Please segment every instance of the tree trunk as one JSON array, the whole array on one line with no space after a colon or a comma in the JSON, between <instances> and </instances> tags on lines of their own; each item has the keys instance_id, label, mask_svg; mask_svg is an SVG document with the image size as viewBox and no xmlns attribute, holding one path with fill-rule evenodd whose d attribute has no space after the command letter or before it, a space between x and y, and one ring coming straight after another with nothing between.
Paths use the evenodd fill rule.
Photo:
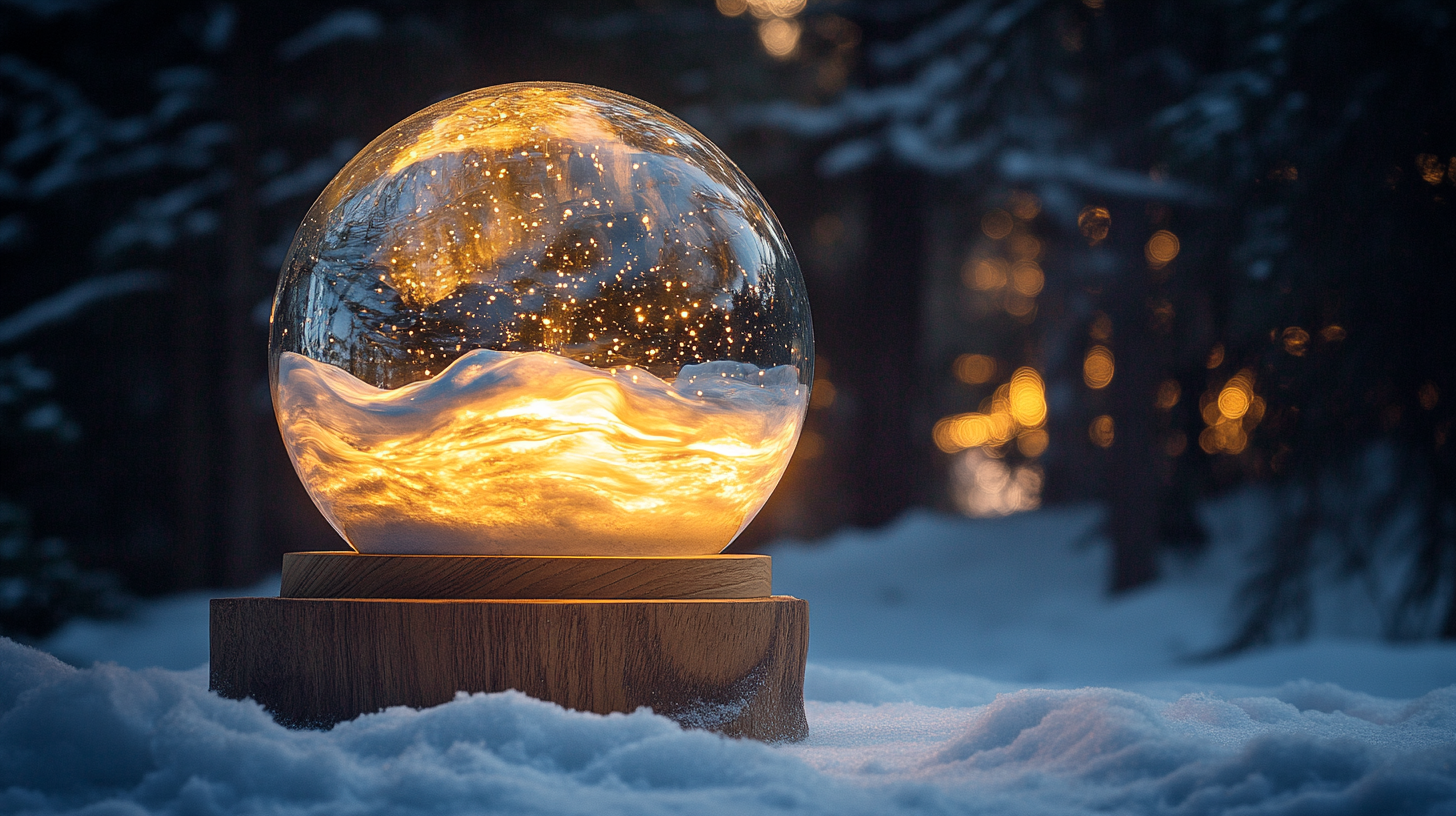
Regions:
<instances>
[{"instance_id":1,"label":"tree trunk","mask_svg":"<svg viewBox=\"0 0 1456 816\"><path fill-rule=\"evenodd\" d=\"M1142 235L1131 218L1124 216L1122 225L1116 224L1118 212L1114 209L1112 248L1130 267L1106 299L1112 306L1115 372L1110 395L1115 434L1109 455L1106 501L1108 506L1107 532L1113 546L1108 585L1111 594L1125 592L1151 582L1158 578L1160 484L1156 438L1155 395L1168 338L1151 331L1148 303L1155 291L1142 262ZM1124 204L1122 213L1138 212L1137 204Z\"/></svg>"},{"instance_id":2,"label":"tree trunk","mask_svg":"<svg viewBox=\"0 0 1456 816\"><path fill-rule=\"evenodd\" d=\"M266 371L266 352L262 333L252 323L251 313L260 296L255 193L258 137L261 112L259 56L256 20L246 11L239 14L238 29L229 62L225 96L234 130L230 185L224 205L223 268L223 408L226 457L220 482L224 492L222 497L223 583L235 586L253 582L268 568L262 563L260 528L260 425L254 405L255 391Z\"/></svg>"},{"instance_id":3,"label":"tree trunk","mask_svg":"<svg viewBox=\"0 0 1456 816\"><path fill-rule=\"evenodd\" d=\"M174 512L172 567L176 589L196 588L210 584L216 544L213 523L213 450L215 426L210 395L216 377L215 356L207 352L219 342L214 319L214 300L202 249L194 243L184 248L180 274L176 278L176 302L171 392L175 395L173 448Z\"/></svg>"},{"instance_id":4,"label":"tree trunk","mask_svg":"<svg viewBox=\"0 0 1456 816\"><path fill-rule=\"evenodd\" d=\"M855 359L843 361L841 371L856 378L852 385L858 404L855 455L852 459L854 493L853 522L867 527L886 523L920 500L919 482L927 471L924 441L918 439L913 424L915 404L921 392L917 360L920 343L920 312L924 273L924 224L922 216L922 180L913 170L881 166L870 172L867 255L854 321Z\"/></svg>"}]
</instances>

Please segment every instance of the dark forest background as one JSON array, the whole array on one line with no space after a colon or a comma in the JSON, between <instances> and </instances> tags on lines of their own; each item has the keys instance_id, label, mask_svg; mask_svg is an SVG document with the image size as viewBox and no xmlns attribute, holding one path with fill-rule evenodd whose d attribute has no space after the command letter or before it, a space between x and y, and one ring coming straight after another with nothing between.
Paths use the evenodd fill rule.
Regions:
<instances>
[{"instance_id":1,"label":"dark forest background","mask_svg":"<svg viewBox=\"0 0 1456 816\"><path fill-rule=\"evenodd\" d=\"M265 374L266 321L280 262L305 209L342 164L374 136L421 107L470 89L523 80L575 80L627 92L678 113L721 145L763 190L799 251L815 312L818 375L808 429L781 488L734 548L752 549L786 536L810 541L844 525L882 526L916 505L986 517L1061 502L1102 501L1113 594L1156 580L1162 559L1202 547L1197 502L1250 484L1268 492L1276 523L1254 550L1231 651L1304 634L1315 572L1396 575L1378 603L1389 638L1456 637L1456 339L1456 13L1436 0L1196 0L1157 4L1130 0L451 2L248 3L7 0L0 4L0 566L0 631L36 639L76 614L124 614L127 599L191 588L245 586L278 569L283 551L342 547L293 476L273 421ZM1025 368L1045 399L1046 419L987 434L1000 387Z\"/></svg>"}]
</instances>

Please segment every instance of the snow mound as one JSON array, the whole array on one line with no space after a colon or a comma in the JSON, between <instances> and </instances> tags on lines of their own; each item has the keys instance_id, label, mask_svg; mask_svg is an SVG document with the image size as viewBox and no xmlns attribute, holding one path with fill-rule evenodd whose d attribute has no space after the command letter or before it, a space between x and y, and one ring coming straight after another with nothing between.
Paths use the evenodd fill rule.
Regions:
<instances>
[{"instance_id":1,"label":"snow mound","mask_svg":"<svg viewBox=\"0 0 1456 816\"><path fill-rule=\"evenodd\" d=\"M1456 686L1403 703L1303 682L1246 698L1199 693L1168 700L1113 689L1027 690L998 694L990 682L946 673L888 678L867 670L813 669L810 683L844 698L963 700L963 707L934 708L919 702L811 702L809 741L774 747L684 729L645 710L606 717L569 711L515 693L460 695L451 703L422 711L394 708L322 731L284 730L254 703L225 700L206 692L204 671L132 670L105 663L81 670L11 641L0 640L0 812L24 814L274 813L728 814L1155 813L1456 813Z\"/></svg>"},{"instance_id":2,"label":"snow mound","mask_svg":"<svg viewBox=\"0 0 1456 816\"><path fill-rule=\"evenodd\" d=\"M1456 682L1456 646L1449 642L1391 643L1379 640L1380 613L1355 580L1329 581L1313 588L1317 599L1312 636L1305 642L1252 651L1219 662L1194 659L1224 642L1231 631L1231 603L1247 568L1247 552L1271 517L1253 491L1203 508L1212 541L1200 559L1169 558L1160 582L1112 600L1103 591L1108 555L1100 540L1101 509L1094 505L1060 507L991 520L966 519L917 511L880 530L842 530L818 545L773 549L774 591L809 600L811 611L810 659L819 664L893 674L895 665L934 668L1016 684L1053 687L1112 686L1146 692L1159 683L1158 696L1224 686L1268 687L1303 678L1387 697L1411 698ZM935 705L964 705L968 702L944 697Z\"/></svg>"}]
</instances>

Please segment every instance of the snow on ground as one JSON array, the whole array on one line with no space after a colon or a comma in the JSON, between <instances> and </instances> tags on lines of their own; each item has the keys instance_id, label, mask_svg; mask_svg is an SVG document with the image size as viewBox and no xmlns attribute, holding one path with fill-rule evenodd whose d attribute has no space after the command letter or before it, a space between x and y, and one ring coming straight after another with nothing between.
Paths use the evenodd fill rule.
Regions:
<instances>
[{"instance_id":1,"label":"snow on ground","mask_svg":"<svg viewBox=\"0 0 1456 816\"><path fill-rule=\"evenodd\" d=\"M0 641L0 813L702 813L867 814L1020 813L1437 813L1456 814L1456 648L1436 643L1395 647L1372 640L1370 604L1346 586L1324 588L1313 640L1216 663L1187 662L1226 633L1225 607L1255 509L1232 500L1210 510L1215 548L1199 562L1171 563L1168 581L1115 603L1100 597L1104 554L1090 541L1098 516L1092 508L1056 509L984 523L917 513L880 532L845 532L818 546L775 550L775 589L811 602L811 659L806 686L811 737L798 745L769 746L685 730L646 711L605 717L572 712L516 694L467 695L430 710L391 709L321 732L283 730L253 703L222 700L205 689L206 595L182 596L150 605L132 622L76 622L43 645L84 669L8 641Z\"/></svg>"}]
</instances>

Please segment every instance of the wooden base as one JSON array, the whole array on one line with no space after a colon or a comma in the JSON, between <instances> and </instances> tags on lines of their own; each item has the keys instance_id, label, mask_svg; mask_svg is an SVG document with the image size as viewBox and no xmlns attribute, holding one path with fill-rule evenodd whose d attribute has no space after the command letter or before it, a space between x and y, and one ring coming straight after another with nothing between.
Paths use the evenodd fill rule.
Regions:
<instances>
[{"instance_id":1,"label":"wooden base","mask_svg":"<svg viewBox=\"0 0 1456 816\"><path fill-rule=\"evenodd\" d=\"M450 701L457 691L492 692L512 689L574 709L599 713L628 712L646 706L687 726L769 741L798 740L808 734L802 695L808 636L808 604L796 598L768 595L767 575L761 583L764 597L731 597L757 585L753 570L767 570L768 558L756 555L735 566L723 556L681 559L528 559L533 562L596 562L525 565L508 557L367 556L344 553L325 561L293 554L285 563L284 594L302 595L329 586L373 587L383 593L389 584L368 578L395 572L402 585L431 573L460 590L520 592L523 581L547 591L573 585L606 594L615 574L622 591L661 592L668 585L649 580L661 568L684 576L722 574L730 590L704 582L693 592L729 592L731 599L522 599L516 598L414 599L289 597L217 599L211 605L211 688L227 698L254 698L290 727L324 727L393 705L428 707ZM640 562L709 562L698 566Z\"/></svg>"},{"instance_id":2,"label":"wooden base","mask_svg":"<svg viewBox=\"0 0 1456 816\"><path fill-rule=\"evenodd\" d=\"M281 597L303 598L513 599L638 600L669 599L740 599L768 597L771 593L771 558L761 555L723 555L700 557L444 556L414 555L363 555L351 552L304 552L284 554Z\"/></svg>"}]
</instances>

